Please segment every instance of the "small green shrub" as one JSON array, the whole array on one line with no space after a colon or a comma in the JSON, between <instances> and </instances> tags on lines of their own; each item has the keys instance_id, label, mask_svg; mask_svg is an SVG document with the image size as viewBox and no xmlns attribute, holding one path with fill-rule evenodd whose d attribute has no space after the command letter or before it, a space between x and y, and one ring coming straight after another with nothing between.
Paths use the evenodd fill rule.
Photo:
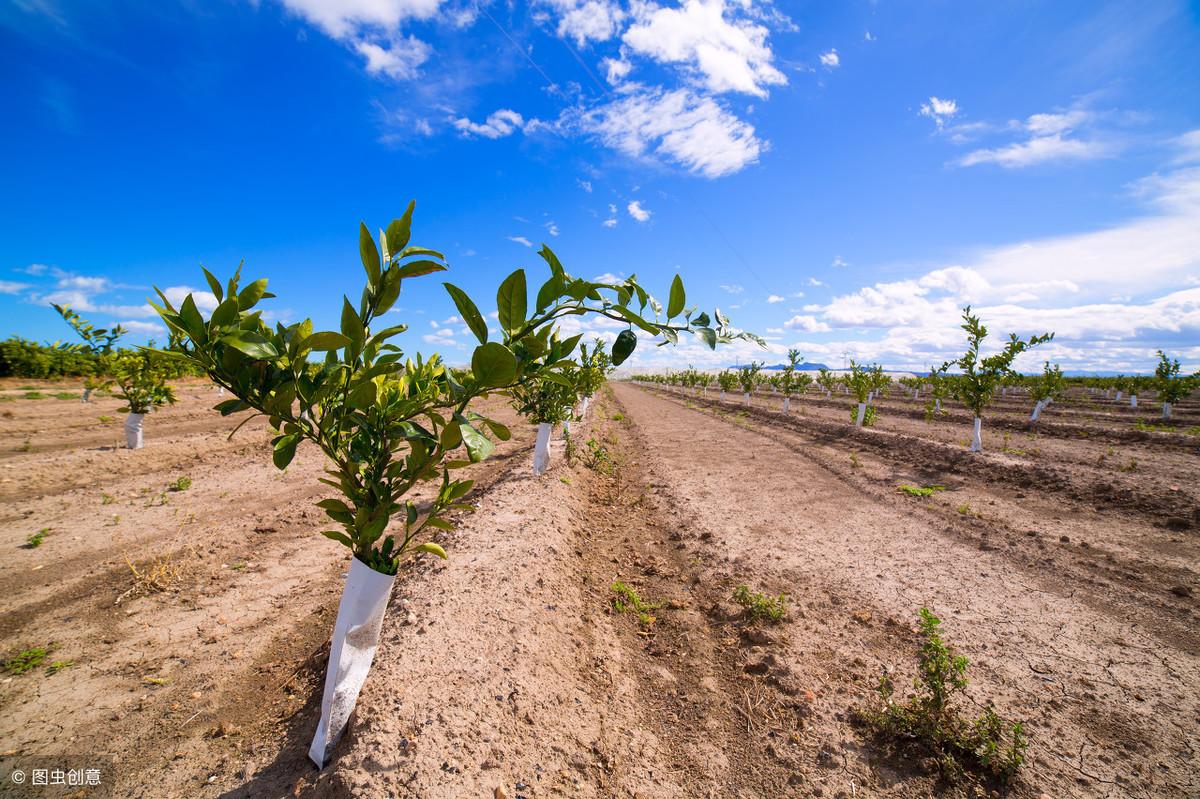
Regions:
<instances>
[{"instance_id":1,"label":"small green shrub","mask_svg":"<svg viewBox=\"0 0 1200 799\"><path fill-rule=\"evenodd\" d=\"M613 599L613 609L619 613L632 612L637 615L640 625L644 628L650 628L657 618L651 612L659 607L658 603L647 602L641 599L634 589L619 579L612 584L611 590L618 595Z\"/></svg>"},{"instance_id":2,"label":"small green shrub","mask_svg":"<svg viewBox=\"0 0 1200 799\"><path fill-rule=\"evenodd\" d=\"M39 646L21 651L3 663L3 671L16 675L23 674L40 666L52 650L52 646Z\"/></svg>"},{"instance_id":3,"label":"small green shrub","mask_svg":"<svg viewBox=\"0 0 1200 799\"><path fill-rule=\"evenodd\" d=\"M915 486L908 484L901 484L897 490L912 496L921 497L928 497L939 491L944 491L946 487L939 485Z\"/></svg>"},{"instance_id":4,"label":"small green shrub","mask_svg":"<svg viewBox=\"0 0 1200 799\"><path fill-rule=\"evenodd\" d=\"M919 626L923 640L920 651L918 677L913 680L914 694L906 703L897 701L891 676L885 672L879 681L878 692L882 707L862 714L880 733L905 741L916 741L931 751L947 779L960 780L973 770L1006 783L1011 781L1024 763L1027 744L1023 724L1002 719L990 706L974 721L963 718L955 701L967 685L968 659L956 654L944 643L939 631L941 621L926 608L921 608Z\"/></svg>"},{"instance_id":5,"label":"small green shrub","mask_svg":"<svg viewBox=\"0 0 1200 799\"><path fill-rule=\"evenodd\" d=\"M46 667L46 675L53 675L74 665L73 660L59 660L51 663Z\"/></svg>"},{"instance_id":6,"label":"small green shrub","mask_svg":"<svg viewBox=\"0 0 1200 799\"><path fill-rule=\"evenodd\" d=\"M70 400L79 399L80 395L76 393L70 392L58 392L53 395L55 399L64 400Z\"/></svg>"},{"instance_id":7,"label":"small green shrub","mask_svg":"<svg viewBox=\"0 0 1200 799\"><path fill-rule=\"evenodd\" d=\"M589 438L586 442L587 451L584 462L589 469L606 473L611 473L614 463L606 447L594 438Z\"/></svg>"},{"instance_id":8,"label":"small green shrub","mask_svg":"<svg viewBox=\"0 0 1200 799\"><path fill-rule=\"evenodd\" d=\"M192 485L192 481L190 477L185 476L181 476L169 486L169 490L176 492L180 492L188 490Z\"/></svg>"},{"instance_id":9,"label":"small green shrub","mask_svg":"<svg viewBox=\"0 0 1200 799\"><path fill-rule=\"evenodd\" d=\"M40 546L48 533L49 533L49 528L43 528L36 533L29 535L26 542L26 548L32 549Z\"/></svg>"},{"instance_id":10,"label":"small green shrub","mask_svg":"<svg viewBox=\"0 0 1200 799\"><path fill-rule=\"evenodd\" d=\"M611 420L619 422L625 420L625 416L622 412L617 412L612 415Z\"/></svg>"},{"instance_id":11,"label":"small green shrub","mask_svg":"<svg viewBox=\"0 0 1200 799\"><path fill-rule=\"evenodd\" d=\"M777 597L771 597L761 593L751 592L747 585L740 585L733 591L733 599L745 609L746 615L751 622L766 621L773 623L778 623L782 621L786 613L786 594L781 594Z\"/></svg>"},{"instance_id":12,"label":"small green shrub","mask_svg":"<svg viewBox=\"0 0 1200 799\"><path fill-rule=\"evenodd\" d=\"M47 398L48 395L40 391L32 390L34 391L26 391L23 396L24 399L34 400Z\"/></svg>"}]
</instances>

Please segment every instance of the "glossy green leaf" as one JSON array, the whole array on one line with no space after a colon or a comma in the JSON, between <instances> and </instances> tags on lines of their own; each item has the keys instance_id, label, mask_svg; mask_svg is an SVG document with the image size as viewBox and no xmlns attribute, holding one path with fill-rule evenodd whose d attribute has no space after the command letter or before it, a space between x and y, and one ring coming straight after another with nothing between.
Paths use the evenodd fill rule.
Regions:
<instances>
[{"instance_id":1,"label":"glossy green leaf","mask_svg":"<svg viewBox=\"0 0 1200 799\"><path fill-rule=\"evenodd\" d=\"M343 533L335 531L322 531L321 534L326 537L336 541L352 549L355 547L351 539Z\"/></svg>"},{"instance_id":2,"label":"glossy green leaf","mask_svg":"<svg viewBox=\"0 0 1200 799\"><path fill-rule=\"evenodd\" d=\"M459 313L481 344L487 343L488 337L487 325L475 304L465 292L448 282L443 284L458 309Z\"/></svg>"},{"instance_id":3,"label":"glossy green leaf","mask_svg":"<svg viewBox=\"0 0 1200 799\"><path fill-rule=\"evenodd\" d=\"M239 351L252 358L259 360L270 360L278 358L280 354L272 342L260 334L247 331L241 331L221 337L221 343Z\"/></svg>"},{"instance_id":4,"label":"glossy green leaf","mask_svg":"<svg viewBox=\"0 0 1200 799\"><path fill-rule=\"evenodd\" d=\"M510 349L498 342L489 342L476 347L472 357L472 372L479 385L485 387L501 387L509 384L516 378L517 364L516 357Z\"/></svg>"},{"instance_id":5,"label":"glossy green leaf","mask_svg":"<svg viewBox=\"0 0 1200 799\"><path fill-rule=\"evenodd\" d=\"M449 559L443 548L437 544L432 542L426 542L415 548L415 551L425 553L436 555L438 557L444 559Z\"/></svg>"},{"instance_id":6,"label":"glossy green leaf","mask_svg":"<svg viewBox=\"0 0 1200 799\"><path fill-rule=\"evenodd\" d=\"M511 332L518 329L524 324L527 310L527 290L525 273L523 269L518 269L508 276L502 283L497 292L497 302L498 318L501 328L507 332Z\"/></svg>"},{"instance_id":7,"label":"glossy green leaf","mask_svg":"<svg viewBox=\"0 0 1200 799\"><path fill-rule=\"evenodd\" d=\"M262 299L266 293L266 288L268 283L267 279L260 279L253 282L240 291L237 297L240 310L245 311L250 309Z\"/></svg>"},{"instance_id":8,"label":"glossy green leaf","mask_svg":"<svg viewBox=\"0 0 1200 799\"><path fill-rule=\"evenodd\" d=\"M415 202L410 202L403 215L398 219L393 220L387 227L386 234L389 253L400 254L403 258L407 253L403 252L410 238L412 217L415 207Z\"/></svg>"},{"instance_id":9,"label":"glossy green leaf","mask_svg":"<svg viewBox=\"0 0 1200 799\"><path fill-rule=\"evenodd\" d=\"M403 264L399 267L399 271L401 278L407 279L426 275L442 271L446 271L447 267L443 264L432 260L414 260Z\"/></svg>"},{"instance_id":10,"label":"glossy green leaf","mask_svg":"<svg viewBox=\"0 0 1200 799\"><path fill-rule=\"evenodd\" d=\"M340 349L351 343L349 338L339 333L331 331L321 331L314 334L305 339L302 346L308 349L316 351L328 351Z\"/></svg>"},{"instance_id":11,"label":"glossy green leaf","mask_svg":"<svg viewBox=\"0 0 1200 799\"><path fill-rule=\"evenodd\" d=\"M285 469L290 463L294 457L299 439L298 435L294 434L280 437L275 443L272 457L274 465L279 469Z\"/></svg>"},{"instance_id":12,"label":"glossy green leaf","mask_svg":"<svg viewBox=\"0 0 1200 799\"><path fill-rule=\"evenodd\" d=\"M374 239L365 223L360 223L359 240L360 257L367 275L368 285L373 288L378 287L381 275L380 255Z\"/></svg>"},{"instance_id":13,"label":"glossy green leaf","mask_svg":"<svg viewBox=\"0 0 1200 799\"><path fill-rule=\"evenodd\" d=\"M686 302L686 295L684 285L680 276L676 274L671 284L667 309L667 318L669 319L679 315L684 309Z\"/></svg>"}]
</instances>

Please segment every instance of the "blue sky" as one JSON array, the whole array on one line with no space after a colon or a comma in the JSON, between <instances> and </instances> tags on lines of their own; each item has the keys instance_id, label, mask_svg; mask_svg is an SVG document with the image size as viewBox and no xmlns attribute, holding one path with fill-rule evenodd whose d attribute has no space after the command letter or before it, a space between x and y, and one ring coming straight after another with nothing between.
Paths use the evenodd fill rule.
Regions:
<instances>
[{"instance_id":1,"label":"blue sky","mask_svg":"<svg viewBox=\"0 0 1200 799\"><path fill-rule=\"evenodd\" d=\"M641 365L718 365L755 356L775 361L792 345L814 360L840 365L845 355L916 369L960 350L957 308L970 301L996 333L1056 331L1057 340L1020 365L1050 357L1073 369L1146 370L1159 346L1200 368L1200 17L1187 2L798 3L553 0L510 4L446 0L270 0L256 2L108 3L17 0L0 8L0 144L6 154L0 198L0 334L56 340L69 332L45 303L66 301L99 323L123 322L144 339L158 326L144 302L154 284L178 296L203 285L199 264L225 277L245 258L247 276L271 279L273 318L336 326L340 293L359 293L358 221L377 229L417 199L414 242L446 251L453 279L486 305L503 276L517 266L540 270L535 247L546 241L576 275L637 275L658 293L680 271L694 303L724 308L738 325L768 337L770 352L643 349L634 357ZM471 341L437 279L407 281L395 316L411 325L405 347L464 360ZM611 337L615 329L585 321L583 330Z\"/></svg>"}]
</instances>

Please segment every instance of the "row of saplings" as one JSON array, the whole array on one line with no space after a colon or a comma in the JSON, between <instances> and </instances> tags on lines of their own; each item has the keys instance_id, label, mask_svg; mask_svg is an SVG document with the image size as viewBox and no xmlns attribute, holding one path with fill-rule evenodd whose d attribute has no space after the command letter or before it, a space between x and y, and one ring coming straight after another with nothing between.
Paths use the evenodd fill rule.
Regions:
<instances>
[{"instance_id":1,"label":"row of saplings","mask_svg":"<svg viewBox=\"0 0 1200 799\"><path fill-rule=\"evenodd\" d=\"M1052 332L1022 340L1013 333L999 353L982 358L980 349L988 330L966 307L962 327L968 334L968 349L961 358L946 362L926 376L901 377L897 382L917 400L925 390L927 420L942 412L942 400L956 398L973 413L972 453L982 451L982 423L984 411L998 392L1019 386L1033 402L1029 421L1037 422L1043 410L1065 393L1069 384L1058 365L1045 362L1042 373L1028 376L1017 373L1012 364L1018 355L1053 338ZM673 386L706 394L714 382L720 387L720 400L725 400L728 392L741 390L744 404L750 404L751 394L767 386L783 396L782 411L788 414L792 395L804 394L814 383L829 398L837 391L852 395L856 401L850 410L850 419L856 427L873 426L879 413L873 401L894 384L879 364L868 366L851 360L849 372L837 375L822 366L815 377L798 370L803 361L799 350L788 350L788 364L776 374L767 376L758 362L713 374L692 368L674 373L634 376L636 382ZM1200 388L1200 373L1183 377L1178 360L1170 360L1160 349L1154 377L1118 377L1105 380L1104 391L1113 390L1119 402L1124 391L1130 391L1131 406L1137 407L1137 390L1153 389L1161 402L1163 419L1171 418L1173 406Z\"/></svg>"}]
</instances>

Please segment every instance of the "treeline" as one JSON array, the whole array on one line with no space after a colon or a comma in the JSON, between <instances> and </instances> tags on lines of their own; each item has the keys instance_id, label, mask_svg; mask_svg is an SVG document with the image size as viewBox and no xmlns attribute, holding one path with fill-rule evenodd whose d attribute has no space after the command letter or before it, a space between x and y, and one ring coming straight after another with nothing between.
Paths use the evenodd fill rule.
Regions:
<instances>
[{"instance_id":1,"label":"treeline","mask_svg":"<svg viewBox=\"0 0 1200 799\"><path fill-rule=\"evenodd\" d=\"M35 379L49 379L67 377L85 377L97 375L100 364L93 353L78 345L57 342L44 344L17 336L13 336L0 342L0 377L13 377ZM156 367L169 379L201 375L200 371L185 361L152 355L157 362Z\"/></svg>"}]
</instances>

